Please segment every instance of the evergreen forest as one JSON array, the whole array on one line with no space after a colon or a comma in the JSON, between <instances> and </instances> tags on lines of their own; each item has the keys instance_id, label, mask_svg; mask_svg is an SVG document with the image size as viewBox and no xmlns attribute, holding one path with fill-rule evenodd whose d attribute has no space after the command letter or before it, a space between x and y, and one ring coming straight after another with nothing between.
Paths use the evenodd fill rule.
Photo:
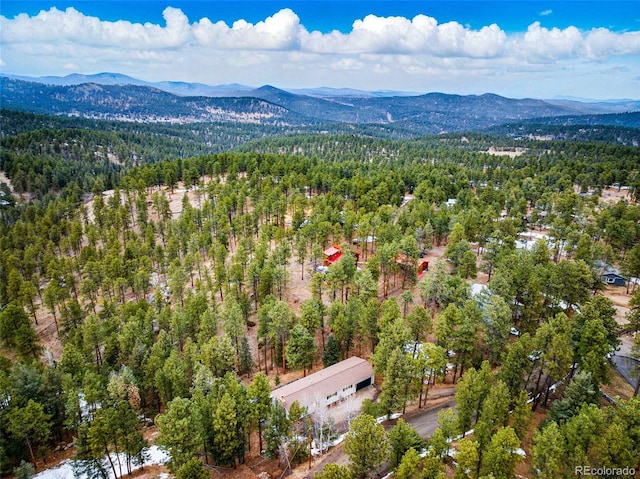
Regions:
<instances>
[{"instance_id":1,"label":"evergreen forest","mask_svg":"<svg viewBox=\"0 0 640 479\"><path fill-rule=\"evenodd\" d=\"M632 142L639 130L613 126L594 128L524 125L538 136L514 135L512 125L490 132L413 136L388 126L331 124L326 129L225 123L167 125L66 118L1 110L0 123L0 475L28 479L66 454L76 474L92 479L121 478L145 463L153 443L168 454L165 470L178 479L233 477L239 471L308 474L310 440L325 455L324 443L346 433L339 449L349 460L319 468L320 459L313 459L315 478L369 478L392 472L392 478L574 478L576 466L607 470L601 477L633 477L640 468L640 381L624 381L611 360L627 340L631 364L640 357L640 289L631 278L640 278L640 151ZM288 411L270 397L271 389L355 355L369 360L375 371L375 395L342 424L293 404ZM424 411L437 413L437 428L425 438L410 425L410 418ZM615 268L627 284L614 288L602 282L607 268ZM341 259L324 269L324 251L334 244L342 250ZM444 406L437 393L448 392L454 408ZM622 314L611 293L625 302ZM428 260L428 270L419 273L421 260Z\"/></svg>"}]
</instances>

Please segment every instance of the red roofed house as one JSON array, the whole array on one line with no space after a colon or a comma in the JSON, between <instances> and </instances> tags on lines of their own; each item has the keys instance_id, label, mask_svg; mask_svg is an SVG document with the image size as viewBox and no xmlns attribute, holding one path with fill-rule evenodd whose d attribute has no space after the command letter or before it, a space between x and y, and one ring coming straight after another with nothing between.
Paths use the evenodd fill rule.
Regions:
<instances>
[{"instance_id":1,"label":"red roofed house","mask_svg":"<svg viewBox=\"0 0 640 479\"><path fill-rule=\"evenodd\" d=\"M316 405L328 406L337 402L372 384L374 380L374 374L371 365L365 360L354 356L319 371L275 389L271 392L271 396L280 401L287 411L295 400L310 413L314 412Z\"/></svg>"},{"instance_id":2,"label":"red roofed house","mask_svg":"<svg viewBox=\"0 0 640 479\"><path fill-rule=\"evenodd\" d=\"M324 251L324 263L323 261L324 266L329 266L334 263L340 259L342 255L340 246L334 245Z\"/></svg>"}]
</instances>

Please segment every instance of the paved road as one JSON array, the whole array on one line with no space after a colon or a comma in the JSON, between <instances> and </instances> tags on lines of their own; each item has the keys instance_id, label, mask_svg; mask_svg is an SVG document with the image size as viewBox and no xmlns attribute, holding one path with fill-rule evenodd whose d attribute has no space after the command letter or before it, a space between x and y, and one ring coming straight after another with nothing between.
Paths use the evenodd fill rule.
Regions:
<instances>
[{"instance_id":1,"label":"paved road","mask_svg":"<svg viewBox=\"0 0 640 479\"><path fill-rule=\"evenodd\" d=\"M621 343L619 348L617 354L624 356L631 356L631 350L633 346L634 340L631 334L626 334L619 337Z\"/></svg>"},{"instance_id":2,"label":"paved road","mask_svg":"<svg viewBox=\"0 0 640 479\"><path fill-rule=\"evenodd\" d=\"M638 369L640 366L640 362L632 358L624 356L614 355L611 360L616 369L626 380L632 387L635 387L637 383L639 374Z\"/></svg>"},{"instance_id":3,"label":"paved road","mask_svg":"<svg viewBox=\"0 0 640 479\"><path fill-rule=\"evenodd\" d=\"M633 344L633 338L630 336L624 336L620 338L622 341L620 348L614 355L611 360L617 370L627 381L633 388L637 384L639 373L636 367L640 366L640 362L630 357L631 355L631 348Z\"/></svg>"},{"instance_id":4,"label":"paved road","mask_svg":"<svg viewBox=\"0 0 640 479\"><path fill-rule=\"evenodd\" d=\"M431 436L437 427L438 423L438 412L443 409L454 407L455 403L453 396L452 396L442 402L439 402L437 407L418 414L416 415L405 418L406 422L416 429L416 430L420 435L425 440L431 437Z\"/></svg>"}]
</instances>

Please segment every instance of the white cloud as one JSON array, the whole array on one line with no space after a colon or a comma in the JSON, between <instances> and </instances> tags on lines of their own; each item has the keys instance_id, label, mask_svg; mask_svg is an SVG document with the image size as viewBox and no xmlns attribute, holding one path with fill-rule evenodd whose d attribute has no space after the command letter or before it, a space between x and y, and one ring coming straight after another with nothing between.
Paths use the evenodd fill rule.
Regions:
<instances>
[{"instance_id":1,"label":"white cloud","mask_svg":"<svg viewBox=\"0 0 640 479\"><path fill-rule=\"evenodd\" d=\"M523 58L533 57L535 59L542 59L551 60L579 55L584 41L583 36L577 28L572 26L563 30L556 28L549 29L542 27L538 21L529 26L521 41L515 40L513 44L514 48L514 54L519 54Z\"/></svg>"},{"instance_id":2,"label":"white cloud","mask_svg":"<svg viewBox=\"0 0 640 479\"><path fill-rule=\"evenodd\" d=\"M494 24L475 31L465 27L455 21L439 25L434 18L419 14L411 20L403 17L380 17L368 14L364 19L354 21L351 32L346 34L336 31L325 34L315 31L308 34L303 32L301 47L306 50L319 53L400 53L429 54L437 56L488 57L498 56L504 46L506 35L498 26Z\"/></svg>"},{"instance_id":3,"label":"white cloud","mask_svg":"<svg viewBox=\"0 0 640 479\"><path fill-rule=\"evenodd\" d=\"M302 29L298 16L291 9L284 9L254 25L243 20L235 21L231 28L224 22L220 21L214 24L208 18L204 18L192 25L192 33L199 43L212 48L234 50L254 49L259 50L288 50L298 48L299 37Z\"/></svg>"},{"instance_id":4,"label":"white cloud","mask_svg":"<svg viewBox=\"0 0 640 479\"><path fill-rule=\"evenodd\" d=\"M183 46L189 38L190 27L188 19L180 9L168 7L163 11L166 27L150 23L136 24L126 21L103 21L96 17L87 16L69 6L64 12L54 7L31 17L23 13L11 20L0 15L1 40L3 44L24 43L59 43L72 42L79 45L102 46L118 46L133 50L175 48Z\"/></svg>"},{"instance_id":5,"label":"white cloud","mask_svg":"<svg viewBox=\"0 0 640 479\"><path fill-rule=\"evenodd\" d=\"M335 62L331 63L330 68L334 70L344 70L346 71L361 70L365 67L364 63L359 61L352 58L342 58Z\"/></svg>"},{"instance_id":6,"label":"white cloud","mask_svg":"<svg viewBox=\"0 0 640 479\"><path fill-rule=\"evenodd\" d=\"M640 55L640 31L617 34L603 28L591 30L586 36L585 41L585 52L588 57L595 58L601 58L613 56L632 55Z\"/></svg>"},{"instance_id":7,"label":"white cloud","mask_svg":"<svg viewBox=\"0 0 640 479\"><path fill-rule=\"evenodd\" d=\"M511 51L514 56L519 55L525 59L554 61L565 58L598 59L628 55L640 55L640 32L616 33L604 28L594 29L585 33L572 26L562 29L554 28L548 29L541 26L539 22L535 22L528 27L527 31L521 39L514 38L511 44Z\"/></svg>"},{"instance_id":8,"label":"white cloud","mask_svg":"<svg viewBox=\"0 0 640 479\"><path fill-rule=\"evenodd\" d=\"M539 13L540 16L548 16L553 14L553 10L549 9L545 10L544 10Z\"/></svg>"},{"instance_id":9,"label":"white cloud","mask_svg":"<svg viewBox=\"0 0 640 479\"><path fill-rule=\"evenodd\" d=\"M627 68L625 88L638 87L631 79L640 75L640 31L620 33L604 28L583 31L573 26L561 29L542 27L539 22L532 23L525 32L508 34L495 23L476 29L454 22L439 24L435 18L423 15L410 18L369 15L354 21L349 32L332 31L327 33L307 30L293 10L283 9L254 24L240 19L231 24L206 18L190 21L180 9L169 7L163 11L164 22L160 24L105 21L70 8L63 10L52 8L32 16L22 14L10 19L0 15L0 39L3 71L24 74L65 74L74 69L87 74L99 71L118 71L149 80L171 79L211 83L242 82L251 84L272 83L282 86L306 86L324 84L365 88L405 88L415 90L458 88L494 90L501 80L507 89L512 84L523 85L532 78L561 78L567 82L571 71L600 72L623 65ZM539 13L543 17L553 12L547 10Z\"/></svg>"},{"instance_id":10,"label":"white cloud","mask_svg":"<svg viewBox=\"0 0 640 479\"><path fill-rule=\"evenodd\" d=\"M583 33L575 27L546 29L537 22L533 23L523 35L507 35L496 23L475 30L456 22L440 24L432 17L418 15L413 18L368 16L354 21L350 32L308 32L291 9L283 9L262 21L252 24L240 18L230 26L221 21L214 23L206 17L192 23L180 9L168 7L162 12L166 25L133 23L126 21L109 22L85 15L73 8L62 11L54 8L31 17L23 13L11 20L0 15L0 36L7 49L22 44L43 44L60 48L67 43L76 47L117 48L129 51L142 50L157 51L186 50L200 48L219 50L282 51L298 51L322 54L364 54L368 53L423 54L438 57L490 58L519 54L531 54L538 58L555 59L575 56L588 58L640 53L640 32L616 33L603 28Z\"/></svg>"}]
</instances>

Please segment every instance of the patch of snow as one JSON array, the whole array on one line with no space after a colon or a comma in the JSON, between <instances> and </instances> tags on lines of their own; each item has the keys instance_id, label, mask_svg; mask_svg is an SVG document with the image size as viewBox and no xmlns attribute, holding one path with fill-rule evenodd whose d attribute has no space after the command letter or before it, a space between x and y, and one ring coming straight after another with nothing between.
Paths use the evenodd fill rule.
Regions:
<instances>
[{"instance_id":1,"label":"patch of snow","mask_svg":"<svg viewBox=\"0 0 640 479\"><path fill-rule=\"evenodd\" d=\"M348 433L343 433L333 440L327 443L323 443L324 447L321 449L314 439L312 442L311 453L314 457L320 456L331 447L337 446L343 442L346 438ZM300 439L305 439L304 437Z\"/></svg>"},{"instance_id":2,"label":"patch of snow","mask_svg":"<svg viewBox=\"0 0 640 479\"><path fill-rule=\"evenodd\" d=\"M517 448L512 452L523 457L526 457L526 454L524 450L520 448Z\"/></svg>"},{"instance_id":3,"label":"patch of snow","mask_svg":"<svg viewBox=\"0 0 640 479\"><path fill-rule=\"evenodd\" d=\"M33 476L33 479L89 479L84 475L76 477L74 474L71 460L67 459L57 466L43 471ZM169 458L169 454L165 451L156 446L150 446L146 451L148 457L143 466L147 466L155 464L163 464L167 462ZM123 453L120 458L123 465L127 462ZM108 469L110 479L113 479L113 471ZM112 460L117 464L116 455L112 454ZM141 467L132 465L132 471ZM126 475L126 471L123 467L123 475Z\"/></svg>"},{"instance_id":4,"label":"patch of snow","mask_svg":"<svg viewBox=\"0 0 640 479\"><path fill-rule=\"evenodd\" d=\"M451 442L454 442L459 440L465 437L474 433L474 429L469 429L471 430L466 431L464 435L459 435L451 439Z\"/></svg>"},{"instance_id":5,"label":"patch of snow","mask_svg":"<svg viewBox=\"0 0 640 479\"><path fill-rule=\"evenodd\" d=\"M399 418L402 417L402 413L395 413L389 416L382 416L377 418L376 421L379 424L387 420L394 420Z\"/></svg>"},{"instance_id":6,"label":"patch of snow","mask_svg":"<svg viewBox=\"0 0 640 479\"><path fill-rule=\"evenodd\" d=\"M471 297L474 298L478 296L488 289L487 285L481 284L471 283Z\"/></svg>"}]
</instances>

